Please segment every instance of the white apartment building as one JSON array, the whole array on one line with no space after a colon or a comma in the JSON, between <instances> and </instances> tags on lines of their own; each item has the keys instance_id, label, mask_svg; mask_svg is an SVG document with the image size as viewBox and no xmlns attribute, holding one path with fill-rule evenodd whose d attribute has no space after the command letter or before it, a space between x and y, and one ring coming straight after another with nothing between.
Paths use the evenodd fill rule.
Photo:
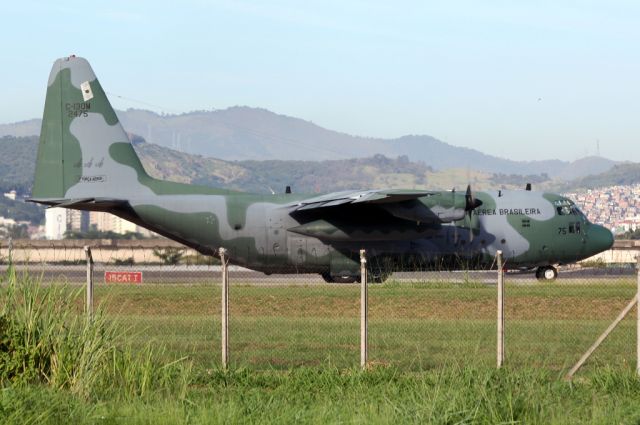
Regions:
<instances>
[{"instance_id":1,"label":"white apartment building","mask_svg":"<svg viewBox=\"0 0 640 425\"><path fill-rule=\"evenodd\" d=\"M68 224L67 222L69 209L61 208L49 208L45 210L45 235L46 239L53 240L63 239L65 233L68 229Z\"/></svg>"},{"instance_id":2,"label":"white apartment building","mask_svg":"<svg viewBox=\"0 0 640 425\"><path fill-rule=\"evenodd\" d=\"M69 231L80 232L84 232L93 229L104 232L112 232L120 234L124 234L128 232L137 232L147 237L152 236L152 232L140 227L135 224L121 218L108 213L90 211L83 211L60 208L50 208L45 210L45 238L52 240L63 239L65 232Z\"/></svg>"}]
</instances>

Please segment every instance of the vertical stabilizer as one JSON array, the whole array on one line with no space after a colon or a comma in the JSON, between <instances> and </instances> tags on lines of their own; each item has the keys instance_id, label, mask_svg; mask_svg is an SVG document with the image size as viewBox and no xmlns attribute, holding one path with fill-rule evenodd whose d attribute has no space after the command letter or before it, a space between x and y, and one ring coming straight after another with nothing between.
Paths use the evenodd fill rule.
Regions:
<instances>
[{"instance_id":1,"label":"vertical stabilizer","mask_svg":"<svg viewBox=\"0 0 640 425\"><path fill-rule=\"evenodd\" d=\"M34 185L32 195L34 201L73 199L84 197L120 197L133 181L148 178L130 142L91 67L85 59L73 56L56 60L49 77L38 152Z\"/></svg>"}]
</instances>

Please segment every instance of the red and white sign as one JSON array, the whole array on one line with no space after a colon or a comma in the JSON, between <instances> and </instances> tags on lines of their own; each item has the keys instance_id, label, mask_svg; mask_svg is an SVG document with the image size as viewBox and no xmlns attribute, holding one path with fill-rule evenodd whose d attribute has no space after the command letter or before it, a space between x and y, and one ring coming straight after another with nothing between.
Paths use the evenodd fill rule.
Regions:
<instances>
[{"instance_id":1,"label":"red and white sign","mask_svg":"<svg viewBox=\"0 0 640 425\"><path fill-rule=\"evenodd\" d=\"M142 272L132 272L110 271L105 271L104 276L105 283L110 284L110 283L125 284L141 284L143 280L142 279Z\"/></svg>"}]
</instances>

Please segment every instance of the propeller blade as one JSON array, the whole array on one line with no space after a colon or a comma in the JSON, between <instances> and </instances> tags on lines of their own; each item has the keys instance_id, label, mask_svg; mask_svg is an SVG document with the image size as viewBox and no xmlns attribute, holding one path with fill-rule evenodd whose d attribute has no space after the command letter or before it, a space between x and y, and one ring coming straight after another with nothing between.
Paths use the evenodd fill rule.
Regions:
<instances>
[{"instance_id":1,"label":"propeller blade","mask_svg":"<svg viewBox=\"0 0 640 425\"><path fill-rule=\"evenodd\" d=\"M482 201L475 198L471 189L470 183L467 187L465 195L465 210L468 216L469 226L469 241L473 243L473 237L474 237L473 233L472 222L472 211L478 207L482 205Z\"/></svg>"},{"instance_id":2,"label":"propeller blade","mask_svg":"<svg viewBox=\"0 0 640 425\"><path fill-rule=\"evenodd\" d=\"M470 185L468 185L466 190L465 197L465 211L469 212L482 205L482 201L474 197Z\"/></svg>"}]
</instances>

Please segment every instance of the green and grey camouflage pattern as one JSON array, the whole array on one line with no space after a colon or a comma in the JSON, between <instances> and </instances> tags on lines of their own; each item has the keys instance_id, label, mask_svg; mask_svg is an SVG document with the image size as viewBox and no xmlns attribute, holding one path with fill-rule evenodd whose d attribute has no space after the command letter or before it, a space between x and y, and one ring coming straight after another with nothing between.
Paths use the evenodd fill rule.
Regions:
<instances>
[{"instance_id":1,"label":"green and grey camouflage pattern","mask_svg":"<svg viewBox=\"0 0 640 425\"><path fill-rule=\"evenodd\" d=\"M554 265L575 262L610 248L613 242L612 233L603 227L590 223L572 201L556 194L527 191L466 192L446 191L388 190L348 191L321 195L280 194L274 195L251 194L153 179L146 173L91 67L85 59L73 56L56 60L49 78L38 153L32 201L51 206L109 212L191 247L206 255L216 255L219 246L227 249L232 263L268 273L299 272L320 273L328 281L352 281L359 273L358 251L366 248L369 257L368 266L377 280L383 280L392 270L410 270L427 264L449 268L491 266L496 252L501 249L509 268L538 268L538 278L556 278Z\"/></svg>"}]
</instances>

